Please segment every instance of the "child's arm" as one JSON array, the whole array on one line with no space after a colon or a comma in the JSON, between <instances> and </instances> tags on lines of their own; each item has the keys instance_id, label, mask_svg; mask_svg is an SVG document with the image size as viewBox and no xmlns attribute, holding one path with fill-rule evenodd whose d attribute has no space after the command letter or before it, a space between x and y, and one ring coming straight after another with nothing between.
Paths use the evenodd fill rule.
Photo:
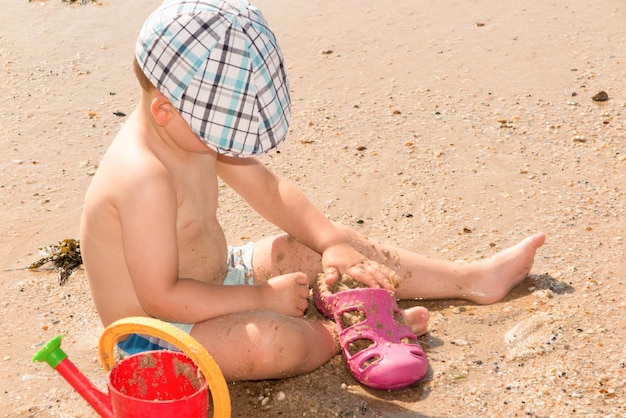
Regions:
<instances>
[{"instance_id":1,"label":"child's arm","mask_svg":"<svg viewBox=\"0 0 626 418\"><path fill-rule=\"evenodd\" d=\"M235 286L213 285L195 279L178 277L177 194L166 172L141 179L141 174L129 177L130 187L119 187L115 205L118 210L122 231L125 260L139 301L144 311L148 314L168 321L193 323L232 313L254 310L272 310L295 316L301 316L308 305L308 279L301 273L282 276L265 284L256 286Z\"/></svg>"},{"instance_id":2,"label":"child's arm","mask_svg":"<svg viewBox=\"0 0 626 418\"><path fill-rule=\"evenodd\" d=\"M295 185L276 175L268 169L257 158L236 158L219 155L217 169L219 176L246 200L248 204L262 216L310 248L322 255L322 262L327 281L336 281L341 273L347 273L366 284L375 287L390 287L387 279L393 272L388 268L370 260L351 246L340 232L306 197Z\"/></svg>"}]
</instances>

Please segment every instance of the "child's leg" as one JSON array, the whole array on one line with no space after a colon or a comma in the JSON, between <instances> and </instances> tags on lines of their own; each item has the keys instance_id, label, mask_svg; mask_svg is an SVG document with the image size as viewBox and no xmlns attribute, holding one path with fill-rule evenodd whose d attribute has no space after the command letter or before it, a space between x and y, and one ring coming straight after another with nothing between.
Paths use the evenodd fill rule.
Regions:
<instances>
[{"instance_id":1,"label":"child's leg","mask_svg":"<svg viewBox=\"0 0 626 418\"><path fill-rule=\"evenodd\" d=\"M484 304L493 303L502 299L518 284L526 277L532 267L536 251L545 242L545 235L541 233L533 235L485 260L471 263L457 263L433 259L402 249L381 244L368 239L348 228L340 227L352 246L369 258L394 269L402 279L396 293L400 299L424 298L431 299L460 298ZM265 280L276 275L297 271L303 271L313 280L322 269L321 258L318 254L289 237L284 235L261 240L255 246L253 261L255 280Z\"/></svg>"},{"instance_id":2,"label":"child's leg","mask_svg":"<svg viewBox=\"0 0 626 418\"><path fill-rule=\"evenodd\" d=\"M191 335L203 345L219 365L227 381L253 380L283 378L309 372L318 368L324 364L340 351L335 324L325 321L303 319L290 317L270 311L254 311L220 317L194 325Z\"/></svg>"}]
</instances>

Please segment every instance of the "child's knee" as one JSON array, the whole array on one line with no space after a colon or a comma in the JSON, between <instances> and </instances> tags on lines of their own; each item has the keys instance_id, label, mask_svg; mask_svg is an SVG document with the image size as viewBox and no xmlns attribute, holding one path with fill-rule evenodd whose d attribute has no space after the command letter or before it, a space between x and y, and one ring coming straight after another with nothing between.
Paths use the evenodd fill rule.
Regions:
<instances>
[{"instance_id":1,"label":"child's knee","mask_svg":"<svg viewBox=\"0 0 626 418\"><path fill-rule=\"evenodd\" d=\"M293 318L285 318L285 320L275 324L269 331L264 334L258 342L256 356L257 362L257 366L274 374L276 378L285 377L300 373L307 368L307 360L309 357L309 351L316 349L310 344L310 340L305 327L298 323L301 320Z\"/></svg>"}]
</instances>

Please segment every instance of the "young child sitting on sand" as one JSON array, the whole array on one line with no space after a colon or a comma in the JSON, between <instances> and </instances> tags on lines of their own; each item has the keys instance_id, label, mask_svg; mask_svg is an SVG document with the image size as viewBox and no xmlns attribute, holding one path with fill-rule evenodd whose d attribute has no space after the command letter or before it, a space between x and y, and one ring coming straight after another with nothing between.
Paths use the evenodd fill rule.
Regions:
<instances>
[{"instance_id":1,"label":"young child sitting on sand","mask_svg":"<svg viewBox=\"0 0 626 418\"><path fill-rule=\"evenodd\" d=\"M331 223L294 185L269 171L255 156L274 148L286 137L290 113L289 89L281 52L273 34L258 9L240 0L167 0L146 20L136 43L135 71L142 89L139 103L111 144L87 192L81 224L81 249L95 305L104 325L128 316L149 316L173 323L196 338L211 353L228 381L280 378L313 371L340 352L336 322L303 318L309 303L310 288L322 272L324 282L333 283L344 273L369 286L390 288L389 279L397 282L396 298L461 298L485 305L500 300L529 274L537 250L546 238L539 232L481 262L463 264L434 260L405 250L370 241L351 229ZM218 176L239 194L254 210L286 233L237 248L229 248L217 218ZM416 335L426 333L429 312L420 306L403 311L404 321ZM122 350L131 353L162 347L161 342L134 335L119 344Z\"/></svg>"}]
</instances>

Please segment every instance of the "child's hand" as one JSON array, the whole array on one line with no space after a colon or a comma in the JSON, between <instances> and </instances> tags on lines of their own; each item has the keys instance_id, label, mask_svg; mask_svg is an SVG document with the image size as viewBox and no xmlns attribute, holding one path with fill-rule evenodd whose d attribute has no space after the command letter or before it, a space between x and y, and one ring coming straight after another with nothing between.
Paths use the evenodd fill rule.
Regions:
<instances>
[{"instance_id":1,"label":"child's hand","mask_svg":"<svg viewBox=\"0 0 626 418\"><path fill-rule=\"evenodd\" d=\"M345 244L331 247L326 250L322 257L322 261L324 270L324 280L329 284L336 282L342 274L346 274L370 287L379 288L385 288L389 290L394 290L390 277L397 275L394 271L387 267L372 260L368 259L362 254L349 245Z\"/></svg>"},{"instance_id":2,"label":"child's hand","mask_svg":"<svg viewBox=\"0 0 626 418\"><path fill-rule=\"evenodd\" d=\"M292 273L274 277L270 279L265 283L261 284L261 290L264 306L273 311L296 317L302 317L309 304L309 278L303 273L300 272L296 273Z\"/></svg>"}]
</instances>

